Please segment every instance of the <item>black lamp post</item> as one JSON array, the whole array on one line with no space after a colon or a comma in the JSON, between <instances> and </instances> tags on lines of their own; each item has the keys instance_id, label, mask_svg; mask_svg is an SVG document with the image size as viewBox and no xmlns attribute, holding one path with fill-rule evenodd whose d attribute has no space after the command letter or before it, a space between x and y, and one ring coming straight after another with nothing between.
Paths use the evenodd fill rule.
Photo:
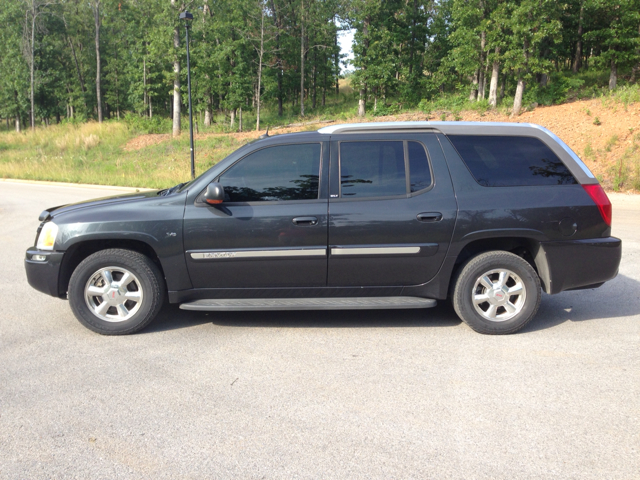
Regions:
<instances>
[{"instance_id":1,"label":"black lamp post","mask_svg":"<svg viewBox=\"0 0 640 480\"><path fill-rule=\"evenodd\" d=\"M186 41L187 64L188 84L189 119L190 139L191 174L192 181L195 178L194 148L193 129L192 102L191 91L190 64L189 41L189 20L193 20L193 15L187 11L180 13L179 19L185 19Z\"/></svg>"}]
</instances>

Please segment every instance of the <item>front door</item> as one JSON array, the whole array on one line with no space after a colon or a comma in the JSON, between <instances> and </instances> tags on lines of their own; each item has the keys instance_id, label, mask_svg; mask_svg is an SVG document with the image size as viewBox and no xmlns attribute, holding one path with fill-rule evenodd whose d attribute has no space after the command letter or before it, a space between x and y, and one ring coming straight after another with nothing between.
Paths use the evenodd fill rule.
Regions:
<instances>
[{"instance_id":1,"label":"front door","mask_svg":"<svg viewBox=\"0 0 640 480\"><path fill-rule=\"evenodd\" d=\"M329 218L329 261L328 286L401 286L422 284L434 277L444 260L452 235L456 217L457 205L445 160L435 134L413 134L400 135L394 134L380 134L373 140L368 136L346 138L332 142Z\"/></svg>"},{"instance_id":2,"label":"front door","mask_svg":"<svg viewBox=\"0 0 640 480\"><path fill-rule=\"evenodd\" d=\"M313 287L326 285L327 265L327 197L321 194L323 154L323 144L319 142L269 146L253 152L237 162L219 176L218 180L225 189L225 201L217 207L198 202L186 208L184 226L186 258L191 279L195 288L234 288Z\"/></svg>"}]
</instances>

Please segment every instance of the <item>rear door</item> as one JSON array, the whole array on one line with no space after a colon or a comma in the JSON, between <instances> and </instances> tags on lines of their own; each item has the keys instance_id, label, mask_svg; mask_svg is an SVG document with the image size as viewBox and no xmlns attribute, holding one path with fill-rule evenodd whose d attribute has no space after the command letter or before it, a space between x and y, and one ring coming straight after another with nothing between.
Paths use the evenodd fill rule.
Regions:
<instances>
[{"instance_id":1,"label":"rear door","mask_svg":"<svg viewBox=\"0 0 640 480\"><path fill-rule=\"evenodd\" d=\"M371 135L336 135L332 136L329 213L329 255L328 286L388 286L415 285L427 282L435 276L446 255L456 219L457 206L447 167L436 135L428 134L377 134L374 141Z\"/></svg>"}]
</instances>

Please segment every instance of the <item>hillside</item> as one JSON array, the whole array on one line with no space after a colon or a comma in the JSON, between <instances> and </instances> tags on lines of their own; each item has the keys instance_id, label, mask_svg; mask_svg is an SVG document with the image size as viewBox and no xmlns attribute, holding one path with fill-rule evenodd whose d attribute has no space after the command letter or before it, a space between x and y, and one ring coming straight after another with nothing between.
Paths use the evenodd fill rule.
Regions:
<instances>
[{"instance_id":1,"label":"hillside","mask_svg":"<svg viewBox=\"0 0 640 480\"><path fill-rule=\"evenodd\" d=\"M168 134L135 135L122 123L108 122L102 125L89 123L78 126L68 125L55 126L22 134L10 133L0 134L0 177L150 187L163 187L187 180L189 170L189 152L187 131L175 140ZM640 191L640 103L625 104L611 99L599 98L546 107L538 107L513 118L499 111L464 111L460 112L434 111L429 114L429 120L491 121L502 122L528 122L542 125L557 134L582 158L609 191ZM196 135L196 152L197 172L200 173L243 144L255 139L265 131L240 133L206 133ZM362 119L355 117L339 122L425 120L426 114L417 111L408 113ZM304 130L311 130L331 123L326 120L316 123L310 118L303 123L271 130L272 135Z\"/></svg>"}]
</instances>

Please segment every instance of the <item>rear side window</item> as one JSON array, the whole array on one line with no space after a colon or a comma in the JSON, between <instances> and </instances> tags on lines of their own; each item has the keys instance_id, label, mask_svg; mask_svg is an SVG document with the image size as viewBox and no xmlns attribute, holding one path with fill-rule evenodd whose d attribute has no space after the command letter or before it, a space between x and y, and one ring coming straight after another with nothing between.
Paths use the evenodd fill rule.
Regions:
<instances>
[{"instance_id":1,"label":"rear side window","mask_svg":"<svg viewBox=\"0 0 640 480\"><path fill-rule=\"evenodd\" d=\"M417 142L410 141L408 144L409 168L410 174L410 192L417 192L431 186L432 180L429 164L424 146Z\"/></svg>"},{"instance_id":2,"label":"rear side window","mask_svg":"<svg viewBox=\"0 0 640 480\"><path fill-rule=\"evenodd\" d=\"M450 135L448 137L455 147L477 182L483 186L492 187L515 186L560 185L576 184L577 182L567 168L552 150L542 141L534 137Z\"/></svg>"},{"instance_id":3,"label":"rear side window","mask_svg":"<svg viewBox=\"0 0 640 480\"><path fill-rule=\"evenodd\" d=\"M371 142L340 142L340 157L341 195L345 198L379 197L401 195L406 195L406 177L404 155L404 143L400 141L375 141Z\"/></svg>"},{"instance_id":4,"label":"rear side window","mask_svg":"<svg viewBox=\"0 0 640 480\"><path fill-rule=\"evenodd\" d=\"M249 155L241 160L220 176L219 182L224 186L226 201L237 202L309 200L318 198L319 175L321 147L319 143L310 144L283 145L264 148Z\"/></svg>"}]
</instances>

